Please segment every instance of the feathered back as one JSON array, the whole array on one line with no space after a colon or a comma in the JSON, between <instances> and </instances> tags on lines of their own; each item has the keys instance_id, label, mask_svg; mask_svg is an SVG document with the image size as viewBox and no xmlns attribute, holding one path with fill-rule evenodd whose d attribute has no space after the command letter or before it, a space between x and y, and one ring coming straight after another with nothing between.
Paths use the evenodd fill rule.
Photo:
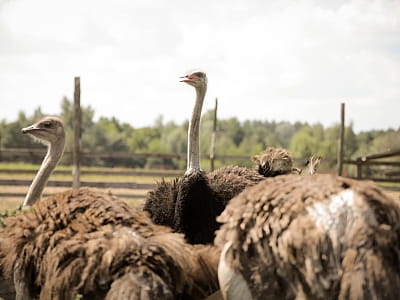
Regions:
<instances>
[{"instance_id":1,"label":"feathered back","mask_svg":"<svg viewBox=\"0 0 400 300\"><path fill-rule=\"evenodd\" d=\"M176 200L178 195L179 189L179 178L176 178L171 181L166 182L164 178L160 181L162 182L157 182L156 187L152 190L148 192L144 206L143 210L148 212L151 218L155 224L164 225L173 228L174 226L174 221Z\"/></svg>"},{"instance_id":2,"label":"feathered back","mask_svg":"<svg viewBox=\"0 0 400 300\"><path fill-rule=\"evenodd\" d=\"M119 225L132 227L140 234L144 236L151 236L154 232L151 222L144 212L136 212L124 202L116 199L110 195L83 188L78 190L71 190L41 199L29 209L7 219L7 226L0 234L0 238L4 241L0 246L1 252L6 254L0 262L4 269L4 275L9 278L13 277L14 269L17 263L21 272L20 276L27 279L30 285L29 290L35 291L41 282L36 282L35 273L40 273L41 263L46 253L63 240L67 240L79 233L95 232L99 227L106 225Z\"/></svg>"},{"instance_id":3,"label":"feathered back","mask_svg":"<svg viewBox=\"0 0 400 300\"><path fill-rule=\"evenodd\" d=\"M122 227L116 229L106 225L95 232L80 234L71 239L64 241L53 249L47 256L41 277L46 284L43 288L40 299L72 299L80 294L84 298L105 299L176 299L187 297L191 299L202 299L215 290L216 276L217 263L213 262L208 265L200 267L198 256L191 245L184 243L183 236L167 232L145 239L130 228ZM210 276L210 270L213 277L209 277L204 282L202 272ZM199 270L196 275L191 271L197 268ZM209 250L210 255L214 252Z\"/></svg>"},{"instance_id":4,"label":"feathered back","mask_svg":"<svg viewBox=\"0 0 400 300\"><path fill-rule=\"evenodd\" d=\"M311 177L305 176L288 175L271 178L243 192L232 200L218 220L223 224L216 237L216 245L227 248L222 260L235 272L244 278L254 299L398 299L400 293L400 205L385 194L381 189L371 182L360 182L335 176L318 174Z\"/></svg>"},{"instance_id":5,"label":"feathered back","mask_svg":"<svg viewBox=\"0 0 400 300\"><path fill-rule=\"evenodd\" d=\"M226 166L215 170L207 174L208 179L210 187L213 191L216 198L216 204L217 210L216 215L218 216L224 209L227 204L233 197L237 195L241 192L246 188L255 185L266 178L261 175L255 170L243 167L235 166Z\"/></svg>"},{"instance_id":6,"label":"feathered back","mask_svg":"<svg viewBox=\"0 0 400 300\"><path fill-rule=\"evenodd\" d=\"M10 279L15 275L29 284L28 289L33 298L40 295L40 299L74 299L78 294L84 298L107 299L175 299L186 296L194 299L198 296L204 298L215 289L217 263L210 249L209 258L196 253L201 251L184 242L183 235L172 233L170 228L153 224L145 211L131 209L125 202L115 199L111 195L97 192L87 189L81 189L76 191L71 190L40 200L30 209L8 219L7 225L0 237L4 242L0 246L7 255L0 262L5 265L5 273ZM217 256L219 250L213 250Z\"/></svg>"}]
</instances>

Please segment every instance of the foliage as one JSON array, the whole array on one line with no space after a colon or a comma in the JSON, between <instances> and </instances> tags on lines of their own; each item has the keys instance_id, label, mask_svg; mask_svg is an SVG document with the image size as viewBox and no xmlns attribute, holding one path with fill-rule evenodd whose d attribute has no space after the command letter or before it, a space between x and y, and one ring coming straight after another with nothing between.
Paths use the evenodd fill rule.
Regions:
<instances>
[{"instance_id":1,"label":"foliage","mask_svg":"<svg viewBox=\"0 0 400 300\"><path fill-rule=\"evenodd\" d=\"M280 122L264 120L249 120L241 122L237 117L217 121L216 155L237 155L250 157L255 154L270 146L287 148L295 158L305 159L313 155L321 155L325 164L329 167L335 167L336 161L338 144L339 128L338 124L326 128L321 124L311 124L298 122L292 123L284 121ZM188 120L179 125L173 122L164 123L162 115L155 120L154 125L141 128L134 128L131 124L121 123L118 119L102 117L95 119L95 110L89 106L82 106L82 151L109 153L119 152L138 153L165 153L182 154L186 153ZM353 159L359 156L379 152L400 149L400 129L374 130L356 134L353 130L353 123L346 127L344 151L346 158ZM28 126L44 115L40 107L37 107L31 116L22 111L18 115L16 120L11 122L0 121L0 148L43 148L43 146L26 135L21 134L21 128ZM185 161L171 158L123 158L116 160L98 158L89 160L85 158L84 165L91 166L116 166L179 169L185 168ZM60 115L66 124L67 134L67 144L66 153L61 163L66 165L71 164L71 153L73 142L73 103L65 97L61 100L61 110ZM210 110L203 113L201 125L201 150L203 161L209 155L214 112ZM26 161L26 156L20 158L17 154L1 157L2 161ZM40 163L42 157L32 156L30 163ZM251 165L250 159L248 162L238 161L228 162L234 164ZM228 163L221 161L216 161L217 167Z\"/></svg>"}]
</instances>

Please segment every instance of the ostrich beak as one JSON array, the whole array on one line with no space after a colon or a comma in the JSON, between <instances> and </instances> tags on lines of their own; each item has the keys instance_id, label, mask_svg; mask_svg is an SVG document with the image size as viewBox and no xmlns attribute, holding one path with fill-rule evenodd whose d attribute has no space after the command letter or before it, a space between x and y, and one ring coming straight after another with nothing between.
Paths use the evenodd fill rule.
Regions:
<instances>
[{"instance_id":1,"label":"ostrich beak","mask_svg":"<svg viewBox=\"0 0 400 300\"><path fill-rule=\"evenodd\" d=\"M26 134L24 133L29 133L35 130L37 130L41 129L35 126L36 125L32 125L21 129L22 133Z\"/></svg>"},{"instance_id":2,"label":"ostrich beak","mask_svg":"<svg viewBox=\"0 0 400 300\"><path fill-rule=\"evenodd\" d=\"M180 82L190 82L195 80L196 79L192 76L190 75L186 75L179 78L181 79Z\"/></svg>"}]
</instances>

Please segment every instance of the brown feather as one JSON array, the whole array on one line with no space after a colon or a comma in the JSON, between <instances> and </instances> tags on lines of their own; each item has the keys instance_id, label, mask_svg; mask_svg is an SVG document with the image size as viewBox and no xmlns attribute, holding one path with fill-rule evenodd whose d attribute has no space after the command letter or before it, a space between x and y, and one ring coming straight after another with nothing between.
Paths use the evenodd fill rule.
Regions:
<instances>
[{"instance_id":1,"label":"brown feather","mask_svg":"<svg viewBox=\"0 0 400 300\"><path fill-rule=\"evenodd\" d=\"M244 278L254 299L398 299L400 292L400 206L372 182L362 182L329 175L301 176L287 175L268 179L254 187L248 189L233 199L218 220L224 224L217 233L216 244L223 248L229 241L231 245L224 256L224 261Z\"/></svg>"},{"instance_id":2,"label":"brown feather","mask_svg":"<svg viewBox=\"0 0 400 300\"><path fill-rule=\"evenodd\" d=\"M204 282L204 275L192 272L193 268L202 270L190 245L186 244L181 235L171 233L171 229L153 224L145 212L131 208L124 202L117 199L110 195L83 188L76 191L71 190L46 198L41 199L29 209L7 219L7 227L0 233L0 237L4 242L0 245L2 253L7 253L1 261L6 276L11 279L14 275L28 285L29 293L33 298L40 294L41 299L62 299L74 297L79 294L89 297L117 299L121 294L129 295L128 299L152 299L169 298L194 293L204 296L215 290L216 276ZM207 267L213 269L216 275L217 262L207 260ZM123 292L117 288L130 285L130 289ZM203 272L209 272L206 267Z\"/></svg>"}]
</instances>

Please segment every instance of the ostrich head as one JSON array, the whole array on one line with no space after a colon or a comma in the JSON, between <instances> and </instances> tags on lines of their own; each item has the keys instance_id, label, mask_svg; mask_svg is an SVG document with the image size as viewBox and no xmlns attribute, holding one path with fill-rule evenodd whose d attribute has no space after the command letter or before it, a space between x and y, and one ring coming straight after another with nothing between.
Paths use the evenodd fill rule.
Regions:
<instances>
[{"instance_id":1,"label":"ostrich head","mask_svg":"<svg viewBox=\"0 0 400 300\"><path fill-rule=\"evenodd\" d=\"M322 157L320 156L317 157L311 156L310 159L307 160L305 164L306 169L308 170L308 174L313 175L317 170L320 164Z\"/></svg>"},{"instance_id":2,"label":"ostrich head","mask_svg":"<svg viewBox=\"0 0 400 300\"><path fill-rule=\"evenodd\" d=\"M50 117L46 117L32 125L22 129L22 133L27 133L31 135L40 141L46 144L53 144L65 138L65 133L63 121L56 117L52 116Z\"/></svg>"},{"instance_id":3,"label":"ostrich head","mask_svg":"<svg viewBox=\"0 0 400 300\"><path fill-rule=\"evenodd\" d=\"M208 80L205 72L197 70L197 71L190 72L190 73L180 78L182 79L181 82L184 82L196 88L199 88L207 86Z\"/></svg>"},{"instance_id":4,"label":"ostrich head","mask_svg":"<svg viewBox=\"0 0 400 300\"><path fill-rule=\"evenodd\" d=\"M293 162L291 157L289 153L286 149L280 148L269 147L261 153L252 157L252 159L257 165L259 173L266 177L273 177L279 175L290 173L292 169Z\"/></svg>"}]
</instances>

